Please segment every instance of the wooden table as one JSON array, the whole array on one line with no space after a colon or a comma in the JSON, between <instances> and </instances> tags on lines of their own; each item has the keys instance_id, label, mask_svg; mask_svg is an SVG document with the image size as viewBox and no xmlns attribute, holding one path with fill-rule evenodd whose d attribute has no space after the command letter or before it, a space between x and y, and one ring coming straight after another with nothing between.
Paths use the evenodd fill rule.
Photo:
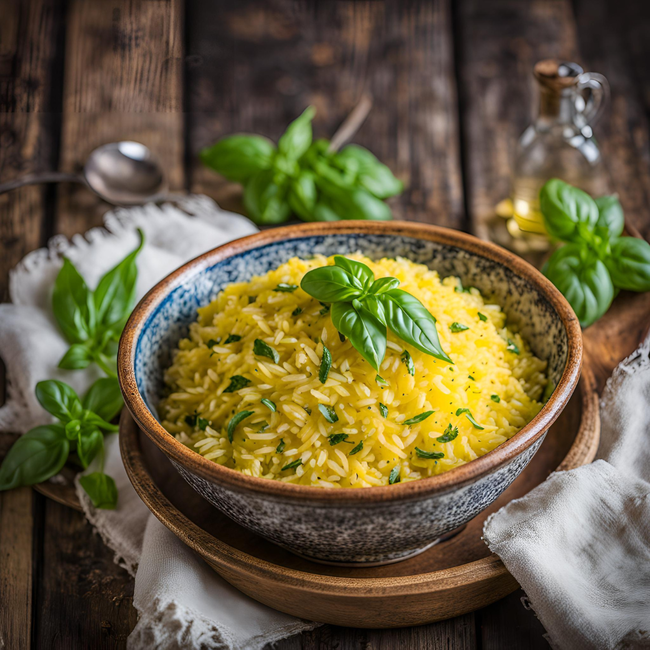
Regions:
<instances>
[{"instance_id":1,"label":"wooden table","mask_svg":"<svg viewBox=\"0 0 650 650\"><path fill-rule=\"evenodd\" d=\"M613 105L597 132L615 189L619 192L628 222L648 238L650 198L650 3L630 0L439 0L420 2L248 0L201 2L175 0L0 0L0 181L38 170L76 171L95 146L120 139L133 139L149 145L163 161L172 189L207 193L226 207L238 207L238 190L201 167L196 156L201 147L232 131L251 131L277 138L284 126L308 104L316 106L315 135L330 136L365 91L374 95L374 109L354 140L373 149L409 187L392 205L397 218L429 222L480 233L495 204L507 194L513 145L532 115L536 97L531 69L540 58L565 57L606 75L612 84ZM132 602L133 583L80 514L25 488L0 495L0 648L123 648L137 618ZM326 626L278 644L280 650L307 648L456 648L498 650L547 647L540 622L522 606L520 591L486 609L427 627L387 631L355 630ZM0 197L1 295L7 298L7 270L57 232L69 236L99 224L107 206L79 186L30 187ZM601 383L616 360L599 354ZM0 457L10 442L5 435L0 443Z\"/></svg>"}]
</instances>

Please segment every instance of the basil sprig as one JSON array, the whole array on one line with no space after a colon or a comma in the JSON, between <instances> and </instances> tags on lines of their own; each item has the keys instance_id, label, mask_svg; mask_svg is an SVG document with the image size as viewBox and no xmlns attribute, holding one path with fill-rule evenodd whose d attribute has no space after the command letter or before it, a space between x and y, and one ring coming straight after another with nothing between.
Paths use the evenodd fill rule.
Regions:
<instances>
[{"instance_id":1,"label":"basil sprig","mask_svg":"<svg viewBox=\"0 0 650 650\"><path fill-rule=\"evenodd\" d=\"M558 179L551 179L540 190L540 206L549 235L567 243L554 252L542 270L563 294L571 305L583 327L587 327L600 318L608 309L619 288L640 292L650 291L650 244L641 239L621 236L624 228L624 218L621 206L616 196L603 196L594 200L586 193Z\"/></svg>"},{"instance_id":2,"label":"basil sprig","mask_svg":"<svg viewBox=\"0 0 650 650\"><path fill-rule=\"evenodd\" d=\"M376 281L372 270L363 263L340 256L334 256L334 265L321 267L309 271L302 279L301 288L318 301L332 303L331 314L332 322L341 335L349 339L352 345L377 372L384 358L387 344L387 327L402 340L425 353L447 362L453 363L441 346L436 327L436 320L416 297L398 288L400 282L395 278L382 278ZM413 369L409 353L403 359L410 374Z\"/></svg>"},{"instance_id":3,"label":"basil sprig","mask_svg":"<svg viewBox=\"0 0 650 650\"><path fill-rule=\"evenodd\" d=\"M227 136L201 152L201 159L205 165L229 179L244 185L243 203L249 215L257 224L274 224L286 221L292 213L304 221L334 221L342 219L386 220L392 218L391 210L383 199L402 193L403 185L370 151L355 145L348 145L338 152L332 151L328 140L313 141L312 126L315 110L309 106L299 117L290 124L276 146L269 140L261 136L242 134Z\"/></svg>"},{"instance_id":4,"label":"basil sprig","mask_svg":"<svg viewBox=\"0 0 650 650\"><path fill-rule=\"evenodd\" d=\"M95 290L90 290L72 262L66 258L55 282L52 301L53 312L60 329L71 346L59 362L59 367L65 369L84 369L94 362L109 376L115 377L115 346L134 305L137 274L136 259L144 244L144 234L139 230L140 244L118 264L101 278Z\"/></svg>"},{"instance_id":5,"label":"basil sprig","mask_svg":"<svg viewBox=\"0 0 650 650\"><path fill-rule=\"evenodd\" d=\"M85 469L98 455L102 460L101 465L103 469L104 434L118 431L118 426L110 423L122 407L122 397L117 380L113 378L101 378L94 383L81 400L77 394L69 385L57 380L40 381L36 387L36 397L43 408L55 417L60 422L37 427L22 435L12 446L0 467L0 491L43 482L59 472L71 454L75 453L77 462ZM98 472L80 478L80 483L97 508L111 509L116 507L117 491L113 479L104 474L101 468Z\"/></svg>"}]
</instances>

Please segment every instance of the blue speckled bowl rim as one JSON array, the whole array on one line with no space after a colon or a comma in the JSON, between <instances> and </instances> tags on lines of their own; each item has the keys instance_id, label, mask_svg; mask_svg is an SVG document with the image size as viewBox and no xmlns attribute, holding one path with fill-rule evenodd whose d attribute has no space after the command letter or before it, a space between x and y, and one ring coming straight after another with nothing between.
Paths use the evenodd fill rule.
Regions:
<instances>
[{"instance_id":1,"label":"blue speckled bowl rim","mask_svg":"<svg viewBox=\"0 0 650 650\"><path fill-rule=\"evenodd\" d=\"M272 229L229 242L190 261L166 277L148 292L135 308L124 329L118 350L118 375L125 402L136 423L165 454L191 472L213 483L242 492L250 491L288 500L300 500L331 504L362 505L425 497L452 491L495 471L532 445L545 433L562 412L578 383L582 361L582 334L578 320L568 302L549 280L524 260L500 247L467 234L447 228L411 222L378 222L347 221L331 223L307 223ZM148 408L137 387L134 366L137 345L144 326L150 316L174 289L196 275L227 258L280 241L329 234L383 234L421 239L461 249L500 264L528 281L548 302L559 316L567 335L568 344L567 359L563 373L551 397L534 419L510 439L478 459L442 474L415 481L365 489L347 488L332 490L251 477L208 460L179 442L165 430Z\"/></svg>"}]
</instances>

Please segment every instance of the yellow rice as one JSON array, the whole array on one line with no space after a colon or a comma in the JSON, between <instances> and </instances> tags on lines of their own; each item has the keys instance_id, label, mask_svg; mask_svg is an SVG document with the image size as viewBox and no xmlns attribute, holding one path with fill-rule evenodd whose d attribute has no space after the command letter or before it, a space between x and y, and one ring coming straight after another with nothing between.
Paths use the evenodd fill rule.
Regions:
<instances>
[{"instance_id":1,"label":"yellow rice","mask_svg":"<svg viewBox=\"0 0 650 650\"><path fill-rule=\"evenodd\" d=\"M160 407L163 424L178 440L210 460L251 476L324 487L365 487L386 485L395 467L402 482L439 474L474 460L510 438L539 412L546 382L546 362L534 356L526 342L506 327L504 314L498 305L486 303L477 289L463 290L458 278L450 277L441 280L436 272L403 258L373 261L359 255L348 256L366 263L377 277L392 276L401 280L401 288L419 298L435 317L442 347L455 363L451 365L419 351L389 333L387 352L379 373L389 384L382 388L376 381L376 372L347 341L342 342L323 306L303 291L279 292L274 290L280 282L299 286L305 272L334 261L320 256L309 260L293 259L266 275L226 287L211 304L198 310L198 322L191 324L188 338L181 340L165 379L168 392ZM280 363L253 354L253 343L258 337L279 352ZM255 412L236 427L232 444L227 440L226 427L233 414L245 410ZM324 386L318 378L324 343L332 354L332 367ZM249 385L235 392L223 393L234 374L248 378ZM331 424L322 414L318 404L334 407L339 420ZM431 409L435 413L418 424L407 426L402 422ZM438 441L450 424L458 429L458 436L450 442ZM416 367L412 377L400 357L407 348ZM418 457L415 448L430 452L443 452L444 458L431 460ZM327 436L340 433L349 435L345 441L332 446ZM455 415L459 408L468 408L482 430L473 426L466 414ZM205 430L185 422L197 413ZM470 328L454 334L449 328L454 321ZM259 402L264 397L278 405L275 413ZM239 341L224 344L230 334L242 336ZM300 467L281 469L300 458ZM380 403L388 408L387 419L380 414ZM509 338L520 352L507 350ZM363 450L349 454L363 440ZM210 349L205 345L209 340L220 341Z\"/></svg>"}]
</instances>

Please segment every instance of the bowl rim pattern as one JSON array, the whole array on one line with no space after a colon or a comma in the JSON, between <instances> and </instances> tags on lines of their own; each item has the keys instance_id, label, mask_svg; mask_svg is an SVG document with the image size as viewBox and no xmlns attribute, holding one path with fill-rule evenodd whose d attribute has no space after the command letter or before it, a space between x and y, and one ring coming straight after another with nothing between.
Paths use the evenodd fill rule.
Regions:
<instances>
[{"instance_id":1,"label":"bowl rim pattern","mask_svg":"<svg viewBox=\"0 0 650 650\"><path fill-rule=\"evenodd\" d=\"M581 329L578 320L568 302L555 286L537 270L521 258L498 246L462 232L438 226L413 222L381 222L341 221L343 222L298 224L271 229L228 242L191 260L164 278L145 295L135 308L127 322L120 340L117 363L119 380L125 403L138 425L166 455L192 473L217 485L241 492L253 492L284 500L337 505L367 505L414 499L420 499L453 491L490 474L511 461L540 438L559 416L576 387L580 376L583 349ZM486 454L466 464L439 475L394 485L368 488L343 488L328 490L320 487L291 484L263 478L251 477L206 459L177 440L165 430L149 410L137 387L134 367L137 344L145 322L171 291L184 283L188 275L195 275L226 259L256 248L281 241L331 234L370 234L403 236L432 242L461 249L505 267L524 279L545 298L560 318L568 339L567 360L559 381L551 397L534 418L511 438Z\"/></svg>"}]
</instances>

